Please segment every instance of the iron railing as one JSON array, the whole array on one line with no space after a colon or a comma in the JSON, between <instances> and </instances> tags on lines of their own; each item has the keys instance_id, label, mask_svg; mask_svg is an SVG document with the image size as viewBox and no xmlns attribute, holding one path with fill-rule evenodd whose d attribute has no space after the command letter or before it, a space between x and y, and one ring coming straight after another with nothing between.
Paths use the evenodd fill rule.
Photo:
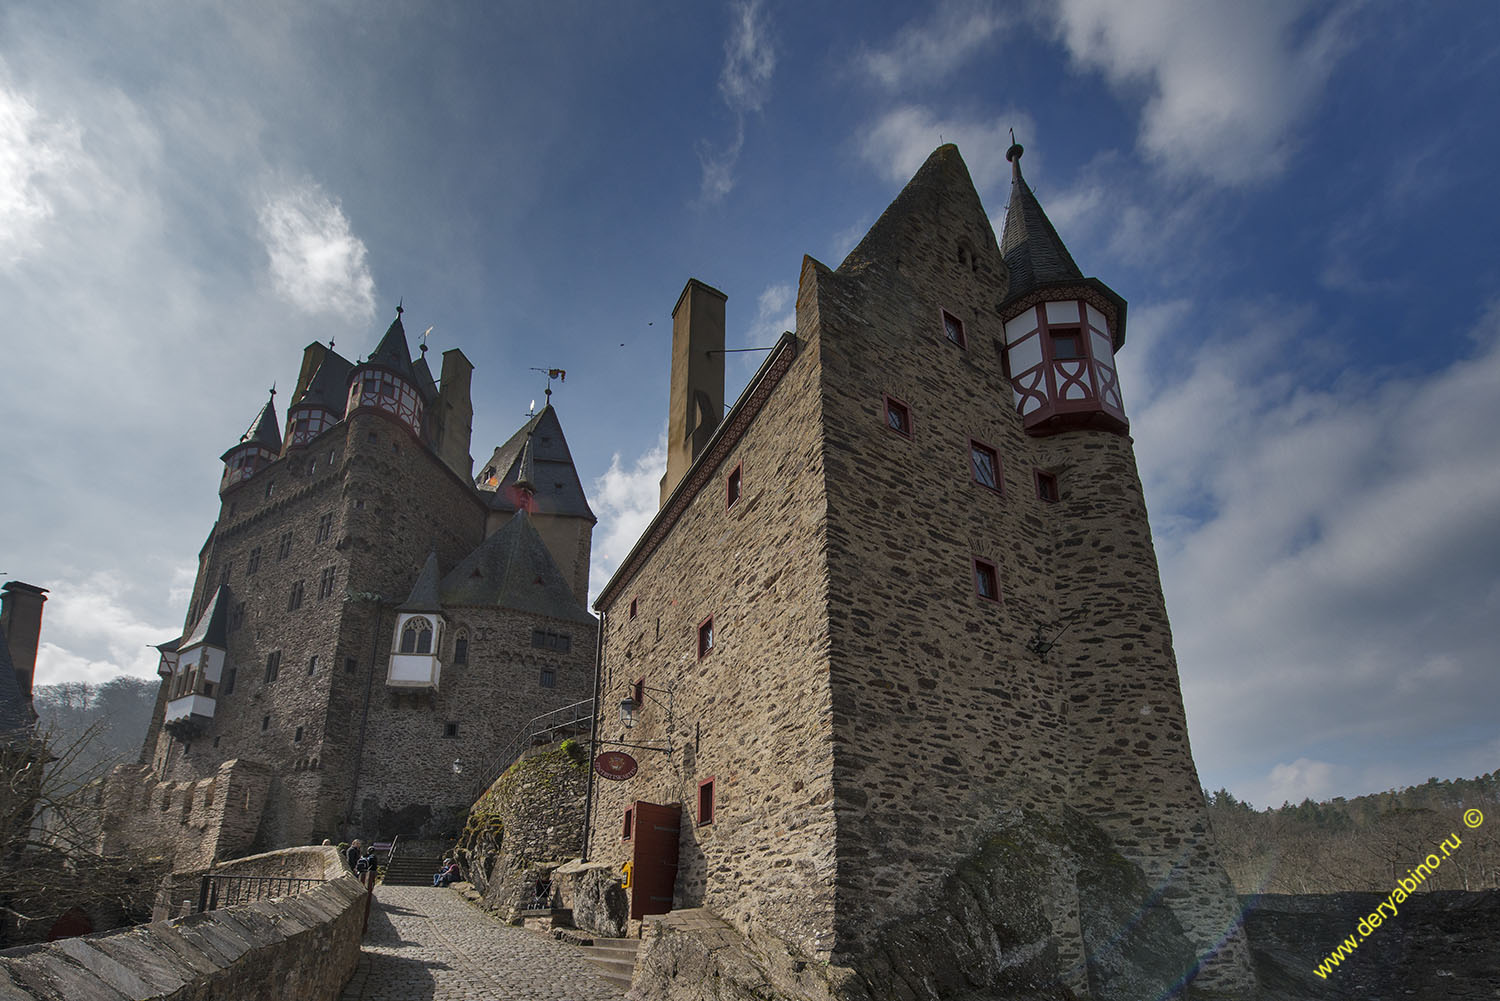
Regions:
<instances>
[{"instance_id":1,"label":"iron railing","mask_svg":"<svg viewBox=\"0 0 1500 1001\"><path fill-rule=\"evenodd\" d=\"M206 874L201 877L200 892L197 911L202 912L277 897L299 894L327 881L321 878L248 876L221 874Z\"/></svg>"},{"instance_id":2,"label":"iron railing","mask_svg":"<svg viewBox=\"0 0 1500 1001\"><path fill-rule=\"evenodd\" d=\"M477 800L489 787L520 755L527 747L548 743L561 737L578 736L589 733L594 719L595 704L592 697L533 717L491 761L490 767L481 770L482 783L475 787L470 797L471 801Z\"/></svg>"}]
</instances>

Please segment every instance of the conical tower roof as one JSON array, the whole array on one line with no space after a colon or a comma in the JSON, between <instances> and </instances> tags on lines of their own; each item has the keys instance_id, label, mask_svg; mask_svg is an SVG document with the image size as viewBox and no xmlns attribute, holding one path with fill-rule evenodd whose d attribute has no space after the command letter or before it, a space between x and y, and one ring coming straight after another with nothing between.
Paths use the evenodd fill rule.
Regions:
<instances>
[{"instance_id":1,"label":"conical tower roof","mask_svg":"<svg viewBox=\"0 0 1500 1001\"><path fill-rule=\"evenodd\" d=\"M1007 319L1049 296L1045 292L1056 289L1059 297L1081 297L1100 309L1110 320L1114 348L1118 350L1124 343L1127 308L1126 301L1098 278L1085 278L1022 175L1020 164L1023 147L1017 142L1005 154L1012 165L1012 191L1000 246L1009 274L1009 286L1001 306L1002 317Z\"/></svg>"},{"instance_id":2,"label":"conical tower roof","mask_svg":"<svg viewBox=\"0 0 1500 1001\"><path fill-rule=\"evenodd\" d=\"M437 612L441 610L441 603L439 597L439 572L437 555L435 549L430 551L426 560L407 599L399 607L399 611L418 612Z\"/></svg>"},{"instance_id":3,"label":"conical tower roof","mask_svg":"<svg viewBox=\"0 0 1500 1001\"><path fill-rule=\"evenodd\" d=\"M223 459L245 444L257 444L273 453L280 453L282 441L274 403L275 390L272 389L268 400L242 436L239 442L224 453Z\"/></svg>"},{"instance_id":4,"label":"conical tower roof","mask_svg":"<svg viewBox=\"0 0 1500 1001\"><path fill-rule=\"evenodd\" d=\"M546 616L560 620L593 623L594 619L577 601L568 582L553 560L544 542L525 511L518 511L507 524L490 536L443 578L440 588L441 602L446 606L461 605L504 608Z\"/></svg>"},{"instance_id":5,"label":"conical tower roof","mask_svg":"<svg viewBox=\"0 0 1500 1001\"><path fill-rule=\"evenodd\" d=\"M228 587L222 584L215 592L210 602L186 637L181 640L178 649L185 650L197 645L204 644L221 648L226 647L228 608L230 597Z\"/></svg>"},{"instance_id":6,"label":"conical tower roof","mask_svg":"<svg viewBox=\"0 0 1500 1001\"><path fill-rule=\"evenodd\" d=\"M413 369L409 347L401 318L402 308L398 306L397 315L375 348L361 366L366 365L378 365L399 375L415 386L418 380Z\"/></svg>"},{"instance_id":7,"label":"conical tower roof","mask_svg":"<svg viewBox=\"0 0 1500 1001\"><path fill-rule=\"evenodd\" d=\"M1009 299L1019 298L1038 286L1082 279L1083 275L1023 177L1020 165L1022 146L1014 144L1006 156L1012 164L1012 189L1000 247L1010 273Z\"/></svg>"}]
</instances>

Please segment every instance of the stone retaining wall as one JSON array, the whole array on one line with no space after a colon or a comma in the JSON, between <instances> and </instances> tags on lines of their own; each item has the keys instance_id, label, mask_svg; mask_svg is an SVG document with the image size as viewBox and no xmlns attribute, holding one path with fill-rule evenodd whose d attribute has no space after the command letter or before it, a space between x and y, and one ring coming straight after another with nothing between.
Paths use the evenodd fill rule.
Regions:
<instances>
[{"instance_id":1,"label":"stone retaining wall","mask_svg":"<svg viewBox=\"0 0 1500 1001\"><path fill-rule=\"evenodd\" d=\"M366 891L347 871L334 847L295 848L237 861L236 874L322 877L328 881L299 896L267 900L113 932L0 952L0 1000L33 998L45 1001L120 1001L121 996L140 1000L207 1001L211 999L335 1001L357 965L366 906Z\"/></svg>"}]
</instances>

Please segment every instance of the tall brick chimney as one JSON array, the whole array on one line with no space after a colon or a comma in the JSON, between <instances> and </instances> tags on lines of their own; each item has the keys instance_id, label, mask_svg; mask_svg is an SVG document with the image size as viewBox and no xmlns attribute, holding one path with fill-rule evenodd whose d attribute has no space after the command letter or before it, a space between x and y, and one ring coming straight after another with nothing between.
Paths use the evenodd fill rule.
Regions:
<instances>
[{"instance_id":1,"label":"tall brick chimney","mask_svg":"<svg viewBox=\"0 0 1500 1001\"><path fill-rule=\"evenodd\" d=\"M695 279L689 279L673 311L673 331L666 472L661 482L659 503L663 504L711 438L723 417L725 384L724 348L725 344L725 294Z\"/></svg>"},{"instance_id":2,"label":"tall brick chimney","mask_svg":"<svg viewBox=\"0 0 1500 1001\"><path fill-rule=\"evenodd\" d=\"M442 436L438 444L439 454L448 466L466 480L472 480L473 460L470 453L473 411L471 399L471 378L473 366L460 349L455 348L443 351L437 417Z\"/></svg>"},{"instance_id":3,"label":"tall brick chimney","mask_svg":"<svg viewBox=\"0 0 1500 1001\"><path fill-rule=\"evenodd\" d=\"M0 591L0 632L3 632L16 673L17 682L23 696L29 700L32 696L34 669L39 644L40 624L43 604L46 600L47 589L16 581L8 581Z\"/></svg>"}]
</instances>

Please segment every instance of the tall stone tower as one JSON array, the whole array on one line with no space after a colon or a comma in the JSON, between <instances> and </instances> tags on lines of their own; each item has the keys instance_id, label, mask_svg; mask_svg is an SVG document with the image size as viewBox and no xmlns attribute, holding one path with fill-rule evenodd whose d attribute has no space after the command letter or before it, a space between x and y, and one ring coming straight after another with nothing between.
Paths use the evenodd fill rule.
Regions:
<instances>
[{"instance_id":1,"label":"tall stone tower","mask_svg":"<svg viewBox=\"0 0 1500 1001\"><path fill-rule=\"evenodd\" d=\"M534 716L592 695L596 623L584 607L592 521L555 410L546 409L549 480L532 485L521 508L496 512L484 484L472 481L470 363L457 349L444 353L440 385L427 365L425 344L413 360L399 312L367 359L354 364L320 343L306 349L281 436L274 394L223 458L220 514L203 547L183 635L161 645L162 694L137 767L117 770L105 789L105 849L135 845L169 851L181 866L329 837L450 836L490 771L504 766L492 758ZM546 506L549 530L572 541L561 561L548 549L531 517ZM569 485L567 511L552 503L562 482Z\"/></svg>"},{"instance_id":2,"label":"tall stone tower","mask_svg":"<svg viewBox=\"0 0 1500 1001\"><path fill-rule=\"evenodd\" d=\"M635 915L703 906L753 940L772 938L800 957L833 964L821 987L836 997L888 996L895 981L909 997L1157 997L1184 981L1234 997L1254 987L1232 888L1216 860L1190 750L1164 601L1113 355L1125 341L1126 302L1101 281L1083 276L1021 176L1018 146L1003 245L999 245L956 147L937 149L838 269L803 260L796 322L679 477L668 476L660 513L601 594L603 704L621 703L620 722L601 715L598 747L639 747L640 770L627 781L596 783L589 830L592 857L635 864ZM674 347L672 413L690 370ZM677 817L672 870L662 873L662 835Z\"/></svg>"}]
</instances>

